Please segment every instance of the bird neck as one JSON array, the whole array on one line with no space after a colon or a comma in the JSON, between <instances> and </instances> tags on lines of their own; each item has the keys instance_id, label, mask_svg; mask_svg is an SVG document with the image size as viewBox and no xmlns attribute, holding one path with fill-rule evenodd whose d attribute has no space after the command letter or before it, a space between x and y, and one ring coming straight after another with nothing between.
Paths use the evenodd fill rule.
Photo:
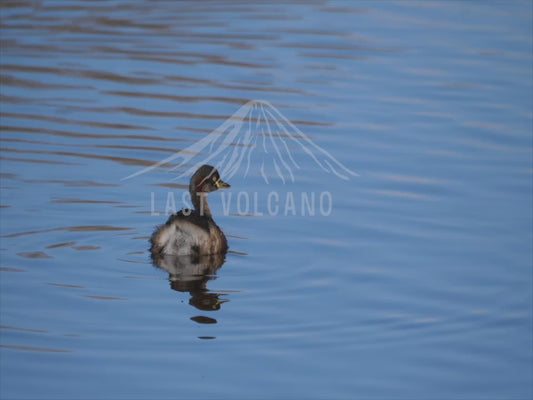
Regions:
<instances>
[{"instance_id":1,"label":"bird neck","mask_svg":"<svg viewBox=\"0 0 533 400\"><path fill-rule=\"evenodd\" d=\"M190 191L191 199L194 209L200 213L200 215L205 216L211 217L212 215L207 200L207 192L202 192Z\"/></svg>"}]
</instances>

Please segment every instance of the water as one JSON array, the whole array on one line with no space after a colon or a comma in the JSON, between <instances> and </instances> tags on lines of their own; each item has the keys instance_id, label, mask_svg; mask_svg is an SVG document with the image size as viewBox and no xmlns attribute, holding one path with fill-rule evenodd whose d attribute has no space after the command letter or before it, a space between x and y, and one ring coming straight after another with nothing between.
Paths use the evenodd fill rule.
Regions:
<instances>
[{"instance_id":1,"label":"water","mask_svg":"<svg viewBox=\"0 0 533 400\"><path fill-rule=\"evenodd\" d=\"M272 4L176 2L3 1L1 7L1 261L0 398L30 398L244 398L358 398L519 399L532 397L532 6L530 2L301 2ZM319 147L358 176L345 180L324 171L294 142L289 151L302 168L294 170L294 182L280 179L271 167L267 185L257 165L263 160L256 154L247 177L241 169L231 177L232 191L209 196L216 220L228 236L231 252L207 276L169 278L169 272L152 266L147 240L173 199L180 209L187 178L175 178L187 168L171 171L172 162L129 179L122 179L203 140L250 99L268 101ZM331 197L331 213L315 208L315 215L301 215L302 194L319 196L327 191ZM238 211L237 194L251 201L250 209ZM190 164L210 156L206 148ZM278 194L280 200L269 204L269 192ZM279 206L278 213L269 213L269 206Z\"/></svg>"}]
</instances>

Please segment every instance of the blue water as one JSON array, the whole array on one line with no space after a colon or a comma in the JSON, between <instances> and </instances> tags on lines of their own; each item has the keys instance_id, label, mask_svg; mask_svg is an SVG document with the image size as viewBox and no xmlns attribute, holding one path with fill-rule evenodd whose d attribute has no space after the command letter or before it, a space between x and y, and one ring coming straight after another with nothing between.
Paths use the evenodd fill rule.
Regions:
<instances>
[{"instance_id":1,"label":"blue water","mask_svg":"<svg viewBox=\"0 0 533 400\"><path fill-rule=\"evenodd\" d=\"M223 398L228 399L527 399L533 396L532 286L533 282L532 2L327 2L258 4L209 2L19 1L1 3L0 313L0 398L7 399ZM214 218L229 238L230 251L219 269L197 277L173 277L151 263L148 240L155 226L166 221L165 211L184 206L181 196L188 184L187 169L209 158L214 149L204 148L181 166L177 159L125 180L207 137L229 137L216 129L250 100L265 101L294 125L259 122L252 130L261 141L270 126L287 130L288 153L299 166L292 168L294 181L275 170L273 146L251 154L250 170L223 174L233 189L209 195ZM323 169L294 138L298 130L353 174L344 179ZM314 216L302 212L302 196L315 197ZM270 163L264 181L261 162ZM320 209L320 196L331 200Z\"/></svg>"}]
</instances>

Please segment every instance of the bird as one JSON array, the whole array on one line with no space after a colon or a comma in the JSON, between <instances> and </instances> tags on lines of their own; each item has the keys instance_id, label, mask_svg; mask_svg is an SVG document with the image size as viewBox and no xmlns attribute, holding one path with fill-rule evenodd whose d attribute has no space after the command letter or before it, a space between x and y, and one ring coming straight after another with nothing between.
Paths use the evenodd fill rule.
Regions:
<instances>
[{"instance_id":1,"label":"bird","mask_svg":"<svg viewBox=\"0 0 533 400\"><path fill-rule=\"evenodd\" d=\"M163 257L167 255L178 256L189 256L195 258L205 255L226 253L228 249L227 239L222 231L214 221L207 200L207 194L216 190L231 187L228 183L221 180L218 170L210 165L201 165L191 178L189 186L189 191L194 209L184 209L171 215L165 224L158 226L150 238L152 258Z\"/></svg>"}]
</instances>

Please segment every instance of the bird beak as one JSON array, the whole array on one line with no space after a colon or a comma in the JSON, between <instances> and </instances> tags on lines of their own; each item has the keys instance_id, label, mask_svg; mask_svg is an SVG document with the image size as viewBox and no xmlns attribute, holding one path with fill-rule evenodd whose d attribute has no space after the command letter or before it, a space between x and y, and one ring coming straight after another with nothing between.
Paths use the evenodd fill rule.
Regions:
<instances>
[{"instance_id":1,"label":"bird beak","mask_svg":"<svg viewBox=\"0 0 533 400\"><path fill-rule=\"evenodd\" d=\"M224 182L223 181L219 179L216 183L217 188L221 189L224 188L229 188L231 187L228 183Z\"/></svg>"}]
</instances>

